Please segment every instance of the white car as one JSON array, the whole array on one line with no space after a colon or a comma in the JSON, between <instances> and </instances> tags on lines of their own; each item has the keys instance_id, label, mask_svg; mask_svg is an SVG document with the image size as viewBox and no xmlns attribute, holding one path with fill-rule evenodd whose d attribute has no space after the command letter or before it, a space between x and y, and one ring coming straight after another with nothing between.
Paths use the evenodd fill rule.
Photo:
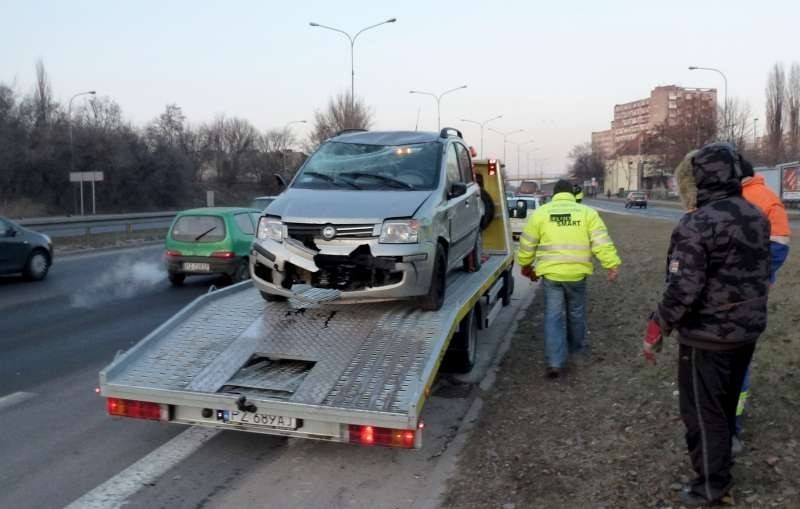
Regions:
<instances>
[{"instance_id":1,"label":"white car","mask_svg":"<svg viewBox=\"0 0 800 509\"><path fill-rule=\"evenodd\" d=\"M539 197L524 196L522 197L507 198L507 202L513 239L517 242L528 220L530 214L541 205Z\"/></svg>"}]
</instances>

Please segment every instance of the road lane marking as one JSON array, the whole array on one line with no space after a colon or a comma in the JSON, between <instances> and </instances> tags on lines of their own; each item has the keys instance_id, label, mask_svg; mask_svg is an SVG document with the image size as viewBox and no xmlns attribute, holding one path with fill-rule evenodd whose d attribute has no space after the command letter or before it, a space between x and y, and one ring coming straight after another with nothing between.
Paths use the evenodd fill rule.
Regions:
<instances>
[{"instance_id":1,"label":"road lane marking","mask_svg":"<svg viewBox=\"0 0 800 509\"><path fill-rule=\"evenodd\" d=\"M33 398L36 394L28 392L17 392L1 397L0 398L0 411L4 410L18 404Z\"/></svg>"},{"instance_id":2,"label":"road lane marking","mask_svg":"<svg viewBox=\"0 0 800 509\"><path fill-rule=\"evenodd\" d=\"M66 509L96 509L117 508L122 506L127 498L134 494L145 486L153 483L167 471L188 457L222 430L216 429L191 427L113 477L82 496L67 506Z\"/></svg>"}]
</instances>

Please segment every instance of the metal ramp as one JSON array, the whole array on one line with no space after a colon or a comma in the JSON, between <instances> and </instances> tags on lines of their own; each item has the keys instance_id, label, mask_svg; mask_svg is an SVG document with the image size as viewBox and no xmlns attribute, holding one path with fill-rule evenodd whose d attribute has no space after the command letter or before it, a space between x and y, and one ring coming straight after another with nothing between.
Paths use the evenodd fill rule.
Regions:
<instances>
[{"instance_id":1,"label":"metal ramp","mask_svg":"<svg viewBox=\"0 0 800 509\"><path fill-rule=\"evenodd\" d=\"M196 404L204 398L232 398L243 390L262 405L275 400L285 412L290 404L296 411L319 416L328 413L339 416L368 413L389 413L394 421L415 419L425 387L435 374L440 358L461 317L509 264L506 256L491 256L477 273L454 272L449 276L445 304L441 310L434 312L421 311L408 302L395 302L327 305L318 301L310 308L294 308L282 302L265 302L251 283L246 282L200 297L101 372L101 385L104 395L169 403ZM254 358L266 360L263 364L253 363ZM228 394L234 386L238 392Z\"/></svg>"}]
</instances>

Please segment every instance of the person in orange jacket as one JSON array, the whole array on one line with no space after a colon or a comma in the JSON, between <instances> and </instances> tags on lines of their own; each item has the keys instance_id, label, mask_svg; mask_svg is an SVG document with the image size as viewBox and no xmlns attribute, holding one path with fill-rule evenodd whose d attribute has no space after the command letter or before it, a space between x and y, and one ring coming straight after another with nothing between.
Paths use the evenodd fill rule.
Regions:
<instances>
[{"instance_id":1,"label":"person in orange jacket","mask_svg":"<svg viewBox=\"0 0 800 509\"><path fill-rule=\"evenodd\" d=\"M761 210L770 222L770 249L771 259L770 284L774 284L777 272L788 257L791 231L787 214L784 206L780 199L765 183L763 175L755 175L753 165L743 158L740 162L742 174L742 195L749 202ZM744 445L741 436L743 428L743 415L750 388L750 368L748 367L741 389L736 414L736 426L732 448L733 452L737 454L743 451Z\"/></svg>"}]
</instances>

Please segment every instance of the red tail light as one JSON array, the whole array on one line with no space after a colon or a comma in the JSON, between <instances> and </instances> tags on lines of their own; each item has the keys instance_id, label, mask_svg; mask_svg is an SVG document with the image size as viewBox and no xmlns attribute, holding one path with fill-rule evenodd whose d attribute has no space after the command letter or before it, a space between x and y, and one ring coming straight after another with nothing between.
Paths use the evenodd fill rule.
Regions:
<instances>
[{"instance_id":1,"label":"red tail light","mask_svg":"<svg viewBox=\"0 0 800 509\"><path fill-rule=\"evenodd\" d=\"M216 252L212 252L210 256L213 258L227 259L231 259L234 258L235 254L234 252L228 251L218 251Z\"/></svg>"},{"instance_id":2,"label":"red tail light","mask_svg":"<svg viewBox=\"0 0 800 509\"><path fill-rule=\"evenodd\" d=\"M416 430L394 429L363 425L349 425L349 442L352 443L371 446L374 445L405 448L414 448L416 443Z\"/></svg>"},{"instance_id":3,"label":"red tail light","mask_svg":"<svg viewBox=\"0 0 800 509\"><path fill-rule=\"evenodd\" d=\"M182 253L180 251L174 250L166 250L166 256L169 257L177 257L182 256Z\"/></svg>"},{"instance_id":4,"label":"red tail light","mask_svg":"<svg viewBox=\"0 0 800 509\"><path fill-rule=\"evenodd\" d=\"M496 175L497 171L497 161L492 159L488 161L488 176L492 176Z\"/></svg>"},{"instance_id":5,"label":"red tail light","mask_svg":"<svg viewBox=\"0 0 800 509\"><path fill-rule=\"evenodd\" d=\"M107 398L107 410L109 415L154 420L167 420L167 405L149 402L130 400L118 398Z\"/></svg>"}]
</instances>

